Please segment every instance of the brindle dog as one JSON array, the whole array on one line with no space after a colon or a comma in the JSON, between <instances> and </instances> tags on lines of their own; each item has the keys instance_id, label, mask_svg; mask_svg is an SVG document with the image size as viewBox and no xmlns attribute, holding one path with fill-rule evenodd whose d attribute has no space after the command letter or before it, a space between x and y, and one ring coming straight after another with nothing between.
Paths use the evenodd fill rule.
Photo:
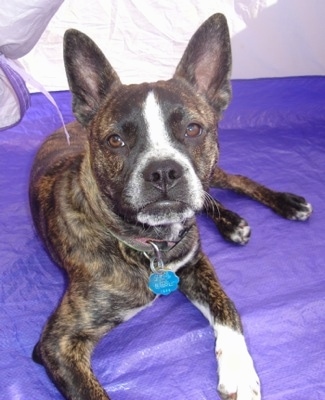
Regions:
<instances>
[{"instance_id":1,"label":"brindle dog","mask_svg":"<svg viewBox=\"0 0 325 400\"><path fill-rule=\"evenodd\" d=\"M67 399L82 400L101 400L109 397L92 372L90 358L94 346L103 335L147 306L160 294L166 294L175 289L179 279L179 289L208 317L216 335L216 355L219 367L218 391L223 399L252 400L260 399L260 383L244 340L240 318L232 302L221 288L211 264L202 252L194 213L205 208L226 238L244 244L249 238L249 228L244 220L207 195L210 187L231 189L249 196L265 204L286 218L303 220L309 217L312 207L302 198L291 194L274 192L242 176L229 175L216 166L218 151L216 127L231 97L230 78L231 58L230 41L226 20L222 14L209 17L192 38L171 80L123 86L114 70L94 42L76 30L66 31L64 42L64 58L69 83L73 96L73 110L77 120L67 126L70 136L69 146L61 129L49 137L38 152L31 174L30 189L30 203L35 226L53 260L68 273L69 284L60 304L49 319L33 354L34 360L43 364L58 388ZM151 279L158 279L152 286Z\"/></svg>"}]
</instances>

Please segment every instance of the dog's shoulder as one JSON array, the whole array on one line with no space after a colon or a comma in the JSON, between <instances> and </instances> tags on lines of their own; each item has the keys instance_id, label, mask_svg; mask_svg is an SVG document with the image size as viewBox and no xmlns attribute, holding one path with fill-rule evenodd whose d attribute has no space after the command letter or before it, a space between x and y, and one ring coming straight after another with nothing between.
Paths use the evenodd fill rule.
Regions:
<instances>
[{"instance_id":1,"label":"dog's shoulder","mask_svg":"<svg viewBox=\"0 0 325 400\"><path fill-rule=\"evenodd\" d=\"M67 141L66 137L62 128L58 130L49 136L46 139L40 148L36 156L36 161L33 166L31 173L31 181L35 183L45 176L53 176L58 172L70 168L73 163L79 164L84 156L87 140L86 133L78 121L73 121L66 126L70 136L70 145Z\"/></svg>"}]
</instances>

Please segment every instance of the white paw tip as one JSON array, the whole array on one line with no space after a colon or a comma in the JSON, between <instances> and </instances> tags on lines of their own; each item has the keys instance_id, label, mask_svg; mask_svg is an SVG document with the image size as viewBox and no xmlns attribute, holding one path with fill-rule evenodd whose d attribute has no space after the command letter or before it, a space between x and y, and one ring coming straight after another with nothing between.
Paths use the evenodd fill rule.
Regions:
<instances>
[{"instance_id":1,"label":"white paw tip","mask_svg":"<svg viewBox=\"0 0 325 400\"><path fill-rule=\"evenodd\" d=\"M249 240L251 233L251 229L249 225L245 224L246 225L239 225L230 236L230 239L235 243L243 245L247 243Z\"/></svg>"},{"instance_id":2,"label":"white paw tip","mask_svg":"<svg viewBox=\"0 0 325 400\"><path fill-rule=\"evenodd\" d=\"M215 327L217 334L216 352L219 368L219 379L218 392L223 400L261 400L260 384L259 379L254 367L253 361L248 351L244 338L242 334L228 327L217 325Z\"/></svg>"},{"instance_id":3,"label":"white paw tip","mask_svg":"<svg viewBox=\"0 0 325 400\"><path fill-rule=\"evenodd\" d=\"M297 211L295 215L294 215L292 219L295 220L303 221L307 220L310 216L313 210L312 205L309 203L307 203L304 205L306 209L302 211Z\"/></svg>"}]
</instances>

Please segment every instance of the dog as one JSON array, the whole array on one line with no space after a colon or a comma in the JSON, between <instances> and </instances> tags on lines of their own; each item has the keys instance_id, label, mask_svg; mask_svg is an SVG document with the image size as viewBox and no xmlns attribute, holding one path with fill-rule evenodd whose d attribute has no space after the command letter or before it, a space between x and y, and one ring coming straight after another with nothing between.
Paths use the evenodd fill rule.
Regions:
<instances>
[{"instance_id":1,"label":"dog","mask_svg":"<svg viewBox=\"0 0 325 400\"><path fill-rule=\"evenodd\" d=\"M244 245L249 239L250 229L246 221L238 215L225 208L208 194L210 186L234 190L258 200L286 218L304 220L310 216L312 207L304 198L292 194L275 192L239 175L229 175L217 166L218 156L217 125L231 98L231 49L227 22L223 14L215 14L202 24L190 41L171 80L129 85L124 85L101 51L91 39L77 30L67 30L64 39L64 58L68 81L73 98L73 112L77 120L67 125L71 140L68 146L62 129L49 136L38 152L31 173L29 196L32 215L38 233L53 260L67 272L69 285L59 305L47 322L33 353L34 361L41 363L65 398L83 400L102 400L110 398L94 375L90 365L91 352L99 339L117 325L130 318L152 303L158 295L167 295L178 288L209 320L216 336L215 352L218 364L218 391L222 399L256 400L261 398L260 382L245 342L240 316L218 281L213 267L201 249L195 215L203 209L212 218L225 239Z\"/></svg>"}]
</instances>

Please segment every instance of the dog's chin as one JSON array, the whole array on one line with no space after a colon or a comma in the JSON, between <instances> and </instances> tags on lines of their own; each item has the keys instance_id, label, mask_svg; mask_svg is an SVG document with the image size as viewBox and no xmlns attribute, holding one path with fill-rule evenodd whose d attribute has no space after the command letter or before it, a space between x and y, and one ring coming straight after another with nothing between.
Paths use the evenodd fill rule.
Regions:
<instances>
[{"instance_id":1,"label":"dog's chin","mask_svg":"<svg viewBox=\"0 0 325 400\"><path fill-rule=\"evenodd\" d=\"M137 217L138 222L151 226L168 225L178 223L182 223L186 220L193 217L196 212L186 204L182 202L176 201L165 200L163 201L151 203L142 208L141 211L138 212Z\"/></svg>"}]
</instances>

